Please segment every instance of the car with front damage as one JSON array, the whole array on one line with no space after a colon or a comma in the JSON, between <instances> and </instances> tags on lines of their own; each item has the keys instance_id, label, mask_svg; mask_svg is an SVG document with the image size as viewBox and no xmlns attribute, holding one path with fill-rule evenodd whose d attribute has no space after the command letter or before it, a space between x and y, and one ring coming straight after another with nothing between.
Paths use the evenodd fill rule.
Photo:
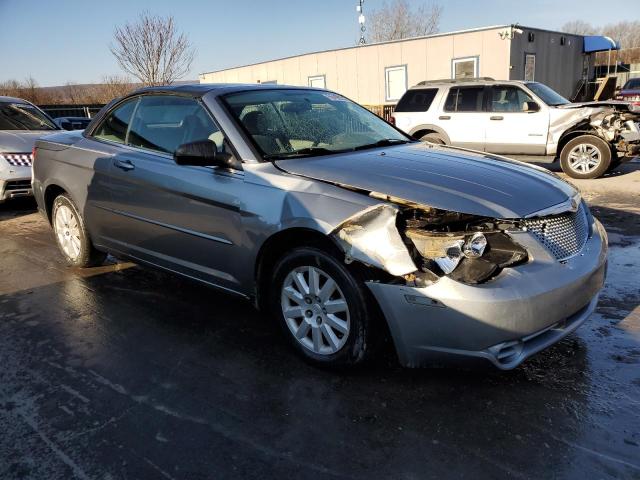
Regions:
<instances>
[{"instance_id":1,"label":"car with front damage","mask_svg":"<svg viewBox=\"0 0 640 480\"><path fill-rule=\"evenodd\" d=\"M619 101L606 101L573 103L542 83L523 81L501 81L488 78L459 80L437 80L421 82L407 91L397 104L393 116L396 125L412 137L433 143L450 145L503 155L529 162L550 164L558 161L564 173L572 177L584 179L597 178L619 166L621 162L635 158L640 152L640 105Z\"/></svg>"},{"instance_id":2,"label":"car with front damage","mask_svg":"<svg viewBox=\"0 0 640 480\"><path fill-rule=\"evenodd\" d=\"M37 138L59 129L48 115L31 103L25 100L12 97L0 96L0 204L10 199L32 195L31 178L32 151Z\"/></svg>"},{"instance_id":3,"label":"car with front damage","mask_svg":"<svg viewBox=\"0 0 640 480\"><path fill-rule=\"evenodd\" d=\"M70 266L85 267L101 264L107 253L188 277L249 300L276 320L295 350L305 358L320 365L351 366L372 355L379 340L390 337L402 365L411 366L462 360L508 370L577 329L594 310L605 275L607 244L606 233L575 188L548 171L513 160L415 141L367 110L336 93L325 90L267 85L201 85L145 88L107 105L84 132L66 132L38 140L34 165L34 193L40 210L51 224L60 249Z\"/></svg>"}]
</instances>

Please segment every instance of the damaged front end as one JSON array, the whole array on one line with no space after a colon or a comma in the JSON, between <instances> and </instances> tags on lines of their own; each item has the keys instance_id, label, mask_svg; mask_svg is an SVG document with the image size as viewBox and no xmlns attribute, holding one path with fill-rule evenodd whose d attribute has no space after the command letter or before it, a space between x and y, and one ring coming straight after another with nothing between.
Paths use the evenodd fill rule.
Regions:
<instances>
[{"instance_id":1,"label":"damaged front end","mask_svg":"<svg viewBox=\"0 0 640 480\"><path fill-rule=\"evenodd\" d=\"M373 206L346 220L331 233L345 253L345 261L349 263L356 261L384 271L411 286L426 286L436 282L445 275L457 281L467 284L479 284L496 277L503 269L527 262L527 252L511 238L508 232L520 228L516 221L492 219L437 209L373 192L369 196L390 202Z\"/></svg>"},{"instance_id":2,"label":"damaged front end","mask_svg":"<svg viewBox=\"0 0 640 480\"><path fill-rule=\"evenodd\" d=\"M572 104L558 108L559 115L551 121L550 129L551 143L558 144L562 138L574 133L595 134L612 145L620 157L633 157L640 154L640 106L622 102L592 102L581 104Z\"/></svg>"}]
</instances>

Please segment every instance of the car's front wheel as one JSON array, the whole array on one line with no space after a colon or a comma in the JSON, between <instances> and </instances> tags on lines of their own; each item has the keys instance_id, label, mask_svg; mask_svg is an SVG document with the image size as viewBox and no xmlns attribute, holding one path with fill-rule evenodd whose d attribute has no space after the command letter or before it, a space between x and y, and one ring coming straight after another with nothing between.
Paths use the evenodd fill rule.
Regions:
<instances>
[{"instance_id":1,"label":"car's front wheel","mask_svg":"<svg viewBox=\"0 0 640 480\"><path fill-rule=\"evenodd\" d=\"M562 170L570 177L578 179L591 179L600 177L607 172L611 162L611 149L608 143L594 135L581 135L571 140L563 147L560 157Z\"/></svg>"},{"instance_id":2,"label":"car's front wheel","mask_svg":"<svg viewBox=\"0 0 640 480\"><path fill-rule=\"evenodd\" d=\"M96 266L102 264L106 258L106 254L95 249L91 241L90 236L86 228L82 217L72 199L66 194L61 194L54 199L52 213L52 224L57 244L66 261L70 265L78 267L87 267Z\"/></svg>"},{"instance_id":3,"label":"car's front wheel","mask_svg":"<svg viewBox=\"0 0 640 480\"><path fill-rule=\"evenodd\" d=\"M271 312L281 325L285 335L293 346L303 357L318 365L338 367L356 364L364 359L369 349L369 318L367 306L367 294L365 285L357 280L345 265L329 254L317 248L301 247L293 250L284 256L277 262L269 295Z\"/></svg>"}]
</instances>

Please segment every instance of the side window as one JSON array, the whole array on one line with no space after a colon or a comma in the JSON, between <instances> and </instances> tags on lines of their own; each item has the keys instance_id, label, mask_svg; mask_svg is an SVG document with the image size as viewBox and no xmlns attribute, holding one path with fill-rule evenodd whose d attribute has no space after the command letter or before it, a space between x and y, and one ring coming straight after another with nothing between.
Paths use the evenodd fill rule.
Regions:
<instances>
[{"instance_id":1,"label":"side window","mask_svg":"<svg viewBox=\"0 0 640 480\"><path fill-rule=\"evenodd\" d=\"M408 90L398 103L395 109L395 112L424 112L428 111L439 89L433 88L431 89L418 89Z\"/></svg>"},{"instance_id":2,"label":"side window","mask_svg":"<svg viewBox=\"0 0 640 480\"><path fill-rule=\"evenodd\" d=\"M176 96L162 95L148 95L142 96L133 116L127 142L129 145L166 153L173 154L179 145L204 140L212 140L220 152L223 148L223 134L200 104L195 99Z\"/></svg>"},{"instance_id":3,"label":"side window","mask_svg":"<svg viewBox=\"0 0 640 480\"><path fill-rule=\"evenodd\" d=\"M484 86L475 86L473 87L465 87L451 88L448 96L445 102L444 110L448 112L478 112L482 111Z\"/></svg>"},{"instance_id":4,"label":"side window","mask_svg":"<svg viewBox=\"0 0 640 480\"><path fill-rule=\"evenodd\" d=\"M525 103L533 101L531 97L521 89L517 87L504 85L505 86L496 86L492 87L492 91L490 107L491 111L496 112L525 112Z\"/></svg>"},{"instance_id":5,"label":"side window","mask_svg":"<svg viewBox=\"0 0 640 480\"><path fill-rule=\"evenodd\" d=\"M126 102L111 112L95 131L93 136L97 138L110 141L124 144L126 141L126 136L132 114L138 101L137 97Z\"/></svg>"}]
</instances>

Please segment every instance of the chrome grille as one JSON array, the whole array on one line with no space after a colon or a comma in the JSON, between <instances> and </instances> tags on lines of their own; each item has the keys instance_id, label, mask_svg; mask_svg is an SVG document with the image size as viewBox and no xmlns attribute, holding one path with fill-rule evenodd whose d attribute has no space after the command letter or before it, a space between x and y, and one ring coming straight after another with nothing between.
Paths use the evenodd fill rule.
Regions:
<instances>
[{"instance_id":1,"label":"chrome grille","mask_svg":"<svg viewBox=\"0 0 640 480\"><path fill-rule=\"evenodd\" d=\"M0 159L6 160L10 165L15 166L20 166L29 167L32 165L33 155L30 153L0 153Z\"/></svg>"},{"instance_id":2,"label":"chrome grille","mask_svg":"<svg viewBox=\"0 0 640 480\"><path fill-rule=\"evenodd\" d=\"M559 260L563 260L576 254L583 248L588 236L588 226L586 214L584 207L581 203L576 212L568 212L556 215L538 218L525 219L521 223L530 232Z\"/></svg>"}]
</instances>

